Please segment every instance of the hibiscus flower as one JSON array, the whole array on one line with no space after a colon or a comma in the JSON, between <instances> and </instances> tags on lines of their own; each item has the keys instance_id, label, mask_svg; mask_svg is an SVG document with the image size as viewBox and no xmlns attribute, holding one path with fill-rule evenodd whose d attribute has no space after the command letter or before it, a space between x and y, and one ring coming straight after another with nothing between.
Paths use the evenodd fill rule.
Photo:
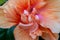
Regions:
<instances>
[{"instance_id":1,"label":"hibiscus flower","mask_svg":"<svg viewBox=\"0 0 60 40\"><path fill-rule=\"evenodd\" d=\"M60 21L60 14L59 16L60 8L59 3L60 5L59 1L60 2L59 0L8 0L2 7L5 13L5 15L7 19L7 21L15 25L19 26L19 28L23 29L25 31L34 39L38 36L40 36L45 39L48 40L58 40L57 33L59 33L60 31L60 26L59 28L60 24L59 21L60 23L59 19Z\"/></svg>"}]
</instances>

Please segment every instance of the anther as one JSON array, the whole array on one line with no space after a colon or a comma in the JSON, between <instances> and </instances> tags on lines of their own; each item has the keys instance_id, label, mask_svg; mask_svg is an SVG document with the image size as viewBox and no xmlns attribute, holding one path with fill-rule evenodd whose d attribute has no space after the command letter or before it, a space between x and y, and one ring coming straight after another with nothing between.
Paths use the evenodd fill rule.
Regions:
<instances>
[{"instance_id":1,"label":"anther","mask_svg":"<svg viewBox=\"0 0 60 40\"><path fill-rule=\"evenodd\" d=\"M29 12L26 10L24 10L24 14L27 15L29 15Z\"/></svg>"}]
</instances>

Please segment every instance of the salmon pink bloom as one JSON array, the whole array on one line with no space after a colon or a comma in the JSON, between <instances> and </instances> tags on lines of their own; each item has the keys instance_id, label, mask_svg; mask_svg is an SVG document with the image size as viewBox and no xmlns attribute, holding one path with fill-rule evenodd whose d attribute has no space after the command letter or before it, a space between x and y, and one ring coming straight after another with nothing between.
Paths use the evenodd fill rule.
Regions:
<instances>
[{"instance_id":1,"label":"salmon pink bloom","mask_svg":"<svg viewBox=\"0 0 60 40\"><path fill-rule=\"evenodd\" d=\"M55 33L59 33L60 32L60 23L59 23L60 21L59 20L60 20L60 15L59 15L59 12L60 12L59 8L60 10L59 3L60 1L59 0L9 0L2 6L4 10L6 18L8 18L8 20L7 21L15 24L15 25L19 26L19 28L21 28L24 29L24 31L27 31L27 33L29 33L29 34L32 38L35 39L37 36L42 36L43 38L47 40L58 40L58 37L57 38ZM48 37L50 37L48 38ZM59 16L59 17L58 16ZM47 34L47 35L46 35ZM50 38L50 39L49 39Z\"/></svg>"}]
</instances>

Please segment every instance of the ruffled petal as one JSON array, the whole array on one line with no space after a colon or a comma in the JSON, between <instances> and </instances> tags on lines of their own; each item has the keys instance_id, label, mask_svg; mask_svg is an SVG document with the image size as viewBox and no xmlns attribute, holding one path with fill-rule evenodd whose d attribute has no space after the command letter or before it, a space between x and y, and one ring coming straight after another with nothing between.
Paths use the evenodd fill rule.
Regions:
<instances>
[{"instance_id":1,"label":"ruffled petal","mask_svg":"<svg viewBox=\"0 0 60 40\"><path fill-rule=\"evenodd\" d=\"M5 13L4 14L3 9L0 9L0 27L3 28L9 28L13 25L14 25L16 24L5 21L7 20L7 17L6 19L4 15Z\"/></svg>"},{"instance_id":2,"label":"ruffled petal","mask_svg":"<svg viewBox=\"0 0 60 40\"><path fill-rule=\"evenodd\" d=\"M48 4L45 8L43 13L43 9L40 13L42 14L40 15L44 15L42 17L44 18L40 21L42 21L41 25L43 26L43 25L48 27L49 28L50 28L53 33L59 33L60 31L59 32L60 28L59 25L60 27L60 4L59 6L60 2L59 0L50 0L49 2L48 0Z\"/></svg>"}]
</instances>

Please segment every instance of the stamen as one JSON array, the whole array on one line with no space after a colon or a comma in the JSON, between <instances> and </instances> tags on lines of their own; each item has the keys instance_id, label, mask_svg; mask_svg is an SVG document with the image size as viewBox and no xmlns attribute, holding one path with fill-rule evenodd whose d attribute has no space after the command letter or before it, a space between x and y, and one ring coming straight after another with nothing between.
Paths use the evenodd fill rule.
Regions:
<instances>
[{"instance_id":1,"label":"stamen","mask_svg":"<svg viewBox=\"0 0 60 40\"><path fill-rule=\"evenodd\" d=\"M27 15L29 15L29 12L26 10L24 10L24 14Z\"/></svg>"},{"instance_id":2,"label":"stamen","mask_svg":"<svg viewBox=\"0 0 60 40\"><path fill-rule=\"evenodd\" d=\"M31 22L32 20L31 16L28 16L28 21Z\"/></svg>"},{"instance_id":3,"label":"stamen","mask_svg":"<svg viewBox=\"0 0 60 40\"><path fill-rule=\"evenodd\" d=\"M35 19L39 20L39 16L37 15L35 15Z\"/></svg>"},{"instance_id":4,"label":"stamen","mask_svg":"<svg viewBox=\"0 0 60 40\"><path fill-rule=\"evenodd\" d=\"M34 7L32 12L35 12L36 10Z\"/></svg>"}]
</instances>

